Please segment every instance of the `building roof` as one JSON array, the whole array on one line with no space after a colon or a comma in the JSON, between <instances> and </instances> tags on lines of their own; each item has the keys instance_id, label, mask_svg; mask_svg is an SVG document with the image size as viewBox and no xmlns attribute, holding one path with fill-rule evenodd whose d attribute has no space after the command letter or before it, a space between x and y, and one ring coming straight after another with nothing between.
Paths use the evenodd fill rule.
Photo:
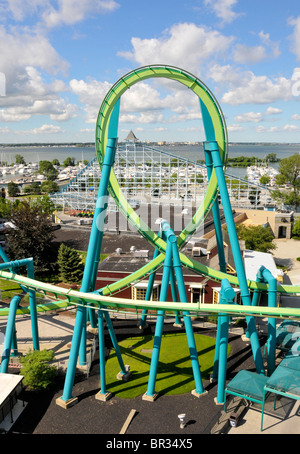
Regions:
<instances>
[{"instance_id":1,"label":"building roof","mask_svg":"<svg viewBox=\"0 0 300 454\"><path fill-rule=\"evenodd\" d=\"M256 281L256 276L259 269L262 265L269 270L273 277L277 279L279 275L282 275L282 270L277 269L273 256L269 253L258 252L258 251L245 250L244 255L244 262L246 275L247 279L251 280Z\"/></svg>"},{"instance_id":2,"label":"building roof","mask_svg":"<svg viewBox=\"0 0 300 454\"><path fill-rule=\"evenodd\" d=\"M5 373L0 373L0 408L7 398L22 381L24 377L22 375L18 375Z\"/></svg>"},{"instance_id":3,"label":"building roof","mask_svg":"<svg viewBox=\"0 0 300 454\"><path fill-rule=\"evenodd\" d=\"M153 257L153 254L148 257L135 256L135 253L129 253L119 254L115 253L108 256L105 260L100 263L98 268L100 272L103 271L125 273L129 274L141 268L151 261ZM182 267L183 275L192 275L190 274L200 275L188 269L186 267ZM204 263L207 263L206 255L202 257L197 257L197 261ZM159 272L162 273L162 267Z\"/></svg>"},{"instance_id":4,"label":"building roof","mask_svg":"<svg viewBox=\"0 0 300 454\"><path fill-rule=\"evenodd\" d=\"M136 136L135 135L132 130L131 130L125 140L125 141L138 142L138 140Z\"/></svg>"}]
</instances>

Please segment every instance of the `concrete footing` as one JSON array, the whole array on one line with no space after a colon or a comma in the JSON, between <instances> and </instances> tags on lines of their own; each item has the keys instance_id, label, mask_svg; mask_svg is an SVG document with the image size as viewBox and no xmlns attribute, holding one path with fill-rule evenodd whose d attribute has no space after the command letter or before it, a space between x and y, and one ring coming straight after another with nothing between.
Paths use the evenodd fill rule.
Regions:
<instances>
[{"instance_id":1,"label":"concrete footing","mask_svg":"<svg viewBox=\"0 0 300 454\"><path fill-rule=\"evenodd\" d=\"M77 404L78 400L78 397L76 397L69 399L66 401L64 401L61 397L56 399L56 403L57 405L63 407L61 408L67 409L71 407L76 404Z\"/></svg>"},{"instance_id":2,"label":"concrete footing","mask_svg":"<svg viewBox=\"0 0 300 454\"><path fill-rule=\"evenodd\" d=\"M142 400L149 401L149 402L153 402L157 399L158 395L158 393L153 394L152 396L146 394L146 393L142 396Z\"/></svg>"},{"instance_id":3,"label":"concrete footing","mask_svg":"<svg viewBox=\"0 0 300 454\"><path fill-rule=\"evenodd\" d=\"M197 390L192 390L191 393L192 395L198 398L199 398L209 393L207 392L209 391L204 391L203 393L199 393L195 391Z\"/></svg>"},{"instance_id":4,"label":"concrete footing","mask_svg":"<svg viewBox=\"0 0 300 454\"><path fill-rule=\"evenodd\" d=\"M99 391L95 396L95 398L96 400L105 401L109 400L112 396L112 395L113 394L108 392L104 394Z\"/></svg>"},{"instance_id":5,"label":"concrete footing","mask_svg":"<svg viewBox=\"0 0 300 454\"><path fill-rule=\"evenodd\" d=\"M116 377L119 380L126 382L128 381L131 375L130 368L130 366L129 365L125 365L125 367L126 373L119 372Z\"/></svg>"}]
</instances>

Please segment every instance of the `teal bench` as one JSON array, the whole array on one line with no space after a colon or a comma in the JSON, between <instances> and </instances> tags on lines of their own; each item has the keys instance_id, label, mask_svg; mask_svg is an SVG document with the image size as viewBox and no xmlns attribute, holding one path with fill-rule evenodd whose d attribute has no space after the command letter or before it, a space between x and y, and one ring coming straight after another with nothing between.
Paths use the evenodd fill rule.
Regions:
<instances>
[{"instance_id":1,"label":"teal bench","mask_svg":"<svg viewBox=\"0 0 300 454\"><path fill-rule=\"evenodd\" d=\"M282 361L270 377L258 374L255 372L244 370L239 371L235 377L228 383L225 389L225 398L224 409L226 413L226 396L229 394L251 401L258 403L262 405L261 430L263 430L263 421L265 401L268 394L274 393L274 410L276 407L276 395L282 395L295 400L300 400L300 339L298 339Z\"/></svg>"},{"instance_id":2,"label":"teal bench","mask_svg":"<svg viewBox=\"0 0 300 454\"><path fill-rule=\"evenodd\" d=\"M262 405L262 414L263 412L265 397L266 397L265 386L269 378L269 377L249 371L245 370L240 370L237 374L227 385L225 389L225 397L224 410L226 413L226 401L227 393ZM262 415L261 426L262 431L263 417Z\"/></svg>"}]
</instances>

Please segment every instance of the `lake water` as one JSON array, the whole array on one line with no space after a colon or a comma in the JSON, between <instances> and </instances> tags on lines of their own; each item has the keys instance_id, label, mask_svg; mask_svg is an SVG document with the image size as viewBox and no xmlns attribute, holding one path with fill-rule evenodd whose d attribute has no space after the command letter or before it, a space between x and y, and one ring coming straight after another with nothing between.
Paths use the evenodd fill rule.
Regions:
<instances>
[{"instance_id":1,"label":"lake water","mask_svg":"<svg viewBox=\"0 0 300 454\"><path fill-rule=\"evenodd\" d=\"M40 146L28 146L0 147L0 161L6 161L10 164L15 162L16 153L22 155L26 163L33 162L38 162L42 160L49 160L58 159L61 163L68 157L73 157L77 161L86 160L91 161L95 156L95 150L93 146L84 146L80 147L74 146ZM248 156L254 156L263 160L269 153L275 153L278 158L282 159L291 155L300 153L300 144L231 144L230 143L228 153L229 157ZM176 156L195 161L204 159L204 154L202 146L190 145L164 145L156 148L160 149ZM241 178L246 175L246 169L231 167L227 169L227 173ZM271 167L278 168L278 164L274 163Z\"/></svg>"}]
</instances>

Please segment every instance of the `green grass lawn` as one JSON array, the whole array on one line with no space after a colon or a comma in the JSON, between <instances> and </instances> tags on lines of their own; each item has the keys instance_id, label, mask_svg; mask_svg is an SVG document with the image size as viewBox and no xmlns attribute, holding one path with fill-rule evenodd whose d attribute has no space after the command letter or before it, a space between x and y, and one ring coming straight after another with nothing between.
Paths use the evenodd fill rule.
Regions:
<instances>
[{"instance_id":1,"label":"green grass lawn","mask_svg":"<svg viewBox=\"0 0 300 454\"><path fill-rule=\"evenodd\" d=\"M131 377L127 382L123 382L117 379L116 375L120 372L120 368L116 354L114 350L112 350L107 361L106 368L106 379L107 391L112 393L121 398L132 398L144 394L147 390L148 381L153 344L153 336L149 335L144 337L137 337L129 338L119 343L120 348L124 364L130 366ZM195 389L195 386L187 340L185 333L179 333L177 334L169 334L163 335L162 339L158 369L156 381L155 392L171 395L187 393ZM213 370L213 366L215 349L215 339L211 337L202 335L195 333L195 340L198 353L199 362L202 379L208 379Z\"/></svg>"}]
</instances>

